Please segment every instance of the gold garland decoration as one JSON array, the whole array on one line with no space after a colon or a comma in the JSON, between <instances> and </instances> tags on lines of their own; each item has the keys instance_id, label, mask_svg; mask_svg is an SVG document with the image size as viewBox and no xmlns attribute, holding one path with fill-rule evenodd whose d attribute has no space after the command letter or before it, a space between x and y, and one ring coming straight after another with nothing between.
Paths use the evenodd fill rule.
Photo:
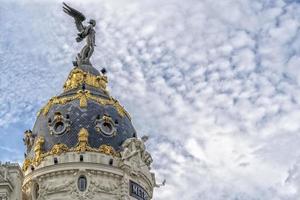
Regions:
<instances>
[{"instance_id":1,"label":"gold garland decoration","mask_svg":"<svg viewBox=\"0 0 300 200\"><path fill-rule=\"evenodd\" d=\"M35 150L35 157L32 159L25 159L22 169L24 172L32 165L38 167L44 159L45 157L53 155L59 156L63 153L72 152L76 152L80 153L85 152L93 152L100 153L108 155L115 157L119 157L120 155L121 154L117 153L113 147L109 145L104 144L99 147L98 149L90 147L89 143L88 142L88 135L89 137L88 131L84 128L83 128L79 131L78 136L78 142L75 148L68 148L67 145L63 144L55 144L49 152L42 153L42 147L44 143L44 138L42 137L37 138L35 145L34 152Z\"/></svg>"},{"instance_id":2,"label":"gold garland decoration","mask_svg":"<svg viewBox=\"0 0 300 200\"><path fill-rule=\"evenodd\" d=\"M77 88L83 84L89 85L103 90L106 90L107 83L108 81L106 76L96 76L86 72L78 68L74 68L70 73L64 85L64 91L69 91L69 90Z\"/></svg>"},{"instance_id":3,"label":"gold garland decoration","mask_svg":"<svg viewBox=\"0 0 300 200\"><path fill-rule=\"evenodd\" d=\"M94 101L102 105L109 105L114 106L118 113L123 117L126 115L130 120L131 118L129 114L119 102L115 99L111 97L109 99L105 99L105 98L93 95L87 90L79 90L76 94L72 96L60 97L54 97L49 100L47 104L43 107L39 113L41 113L46 116L52 106L57 104L61 104L63 105L69 102L74 100L79 99L79 103L81 108L86 108L87 106L87 101L90 100Z\"/></svg>"}]
</instances>

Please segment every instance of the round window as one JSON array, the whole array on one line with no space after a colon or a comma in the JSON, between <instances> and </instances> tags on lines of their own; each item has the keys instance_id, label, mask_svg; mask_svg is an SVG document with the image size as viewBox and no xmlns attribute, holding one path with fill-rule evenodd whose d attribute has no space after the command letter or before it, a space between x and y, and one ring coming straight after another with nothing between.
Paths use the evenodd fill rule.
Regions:
<instances>
[{"instance_id":1,"label":"round window","mask_svg":"<svg viewBox=\"0 0 300 200\"><path fill-rule=\"evenodd\" d=\"M54 135L59 136L69 131L71 123L69 113L68 115L67 113L65 118L60 112L57 112L54 114L53 121L52 118L49 118L48 121L48 125L50 132L51 135Z\"/></svg>"},{"instance_id":2,"label":"round window","mask_svg":"<svg viewBox=\"0 0 300 200\"><path fill-rule=\"evenodd\" d=\"M64 123L61 121L57 121L59 122L56 122L53 128L53 130L56 135L60 135L63 134L66 128Z\"/></svg>"},{"instance_id":3,"label":"round window","mask_svg":"<svg viewBox=\"0 0 300 200\"><path fill-rule=\"evenodd\" d=\"M109 122L105 122L105 121L100 124L100 129L102 133L108 136L112 136L114 134L115 130L114 126Z\"/></svg>"},{"instance_id":4,"label":"round window","mask_svg":"<svg viewBox=\"0 0 300 200\"><path fill-rule=\"evenodd\" d=\"M106 122L105 121L102 125L102 127L101 127L103 132L110 134L111 134L111 133L113 129L112 125L110 123Z\"/></svg>"},{"instance_id":5,"label":"round window","mask_svg":"<svg viewBox=\"0 0 300 200\"><path fill-rule=\"evenodd\" d=\"M112 136L116 134L116 130L114 121L108 116L103 116L102 119L98 119L100 118L100 115L96 121L96 124L95 129L99 132L100 132L105 136Z\"/></svg>"}]
</instances>

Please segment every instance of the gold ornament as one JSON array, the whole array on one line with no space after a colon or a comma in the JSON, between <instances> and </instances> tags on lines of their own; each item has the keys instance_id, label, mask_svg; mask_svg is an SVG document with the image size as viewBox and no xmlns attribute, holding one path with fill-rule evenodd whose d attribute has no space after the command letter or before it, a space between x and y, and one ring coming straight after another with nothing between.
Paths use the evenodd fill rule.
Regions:
<instances>
[{"instance_id":1,"label":"gold ornament","mask_svg":"<svg viewBox=\"0 0 300 200\"><path fill-rule=\"evenodd\" d=\"M45 141L44 142L44 137L39 137L38 139L37 137L36 143L34 149L35 154L35 158L34 161L35 165L39 165L43 159L42 152L43 154L42 149L43 145Z\"/></svg>"},{"instance_id":2,"label":"gold ornament","mask_svg":"<svg viewBox=\"0 0 300 200\"><path fill-rule=\"evenodd\" d=\"M32 160L28 159L25 159L24 163L23 164L22 169L23 171L27 171L27 170L32 163Z\"/></svg>"},{"instance_id":3,"label":"gold ornament","mask_svg":"<svg viewBox=\"0 0 300 200\"><path fill-rule=\"evenodd\" d=\"M47 103L45 107L42 108L40 112L44 115L46 115L49 111L52 106L56 104L61 104L63 105L78 98L78 94L77 94L73 96L63 97L54 97L50 99L48 103Z\"/></svg>"},{"instance_id":4,"label":"gold ornament","mask_svg":"<svg viewBox=\"0 0 300 200\"><path fill-rule=\"evenodd\" d=\"M129 114L119 102L115 99L111 97L108 99L99 96L93 95L92 95L90 91L86 90L79 90L77 93L72 96L62 97L55 97L51 98L47 104L41 109L41 113L46 116L52 106L57 104L61 104L63 105L69 102L74 100L79 99L81 108L86 108L87 106L87 100L91 100L96 102L102 105L109 105L114 106L118 113L123 117L126 115L130 120L131 118Z\"/></svg>"},{"instance_id":5,"label":"gold ornament","mask_svg":"<svg viewBox=\"0 0 300 200\"><path fill-rule=\"evenodd\" d=\"M44 155L44 156L49 155L61 155L63 153L68 151L68 147L64 144L55 144L52 148L50 152L49 153Z\"/></svg>"},{"instance_id":6,"label":"gold ornament","mask_svg":"<svg viewBox=\"0 0 300 200\"><path fill-rule=\"evenodd\" d=\"M115 156L116 154L116 152L112 146L107 145L103 144L105 145L101 145L99 148L99 152L102 153L107 154L105 155L110 155Z\"/></svg>"},{"instance_id":7,"label":"gold ornament","mask_svg":"<svg viewBox=\"0 0 300 200\"><path fill-rule=\"evenodd\" d=\"M84 91L80 90L78 91L80 102L80 107L82 108L86 108L87 106L87 96L89 92L90 91Z\"/></svg>"},{"instance_id":8,"label":"gold ornament","mask_svg":"<svg viewBox=\"0 0 300 200\"><path fill-rule=\"evenodd\" d=\"M84 128L82 128L79 133L78 136L78 143L76 148L75 149L76 152L84 152L88 150L91 150L90 146L89 148L88 139L88 135L89 135L87 130Z\"/></svg>"},{"instance_id":9,"label":"gold ornament","mask_svg":"<svg viewBox=\"0 0 300 200\"><path fill-rule=\"evenodd\" d=\"M42 161L48 156L55 155L59 156L63 153L70 152L76 152L80 153L85 152L91 152L102 153L108 155L110 155L116 157L120 157L120 154L116 152L112 146L108 145L105 144L100 146L98 149L90 147L88 141L89 132L84 128L83 128L79 131L78 136L78 142L75 148L68 148L67 145L63 144L55 144L49 152L42 153L42 146L44 143L44 139L43 137L39 137L36 142L35 147L35 157L32 159L25 159L24 163L22 168L24 172L28 170L29 165L39 166Z\"/></svg>"},{"instance_id":10,"label":"gold ornament","mask_svg":"<svg viewBox=\"0 0 300 200\"><path fill-rule=\"evenodd\" d=\"M64 91L69 91L69 90L77 88L83 84L84 84L98 88L103 90L106 91L107 81L108 83L108 81L106 76L96 76L89 73L83 71L83 70L76 68L70 72L70 73L67 80L64 85Z\"/></svg>"}]
</instances>

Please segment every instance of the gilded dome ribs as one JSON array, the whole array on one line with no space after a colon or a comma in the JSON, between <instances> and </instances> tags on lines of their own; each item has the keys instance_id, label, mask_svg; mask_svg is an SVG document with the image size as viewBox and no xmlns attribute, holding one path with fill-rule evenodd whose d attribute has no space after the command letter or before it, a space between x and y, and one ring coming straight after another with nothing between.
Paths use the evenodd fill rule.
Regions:
<instances>
[{"instance_id":1,"label":"gilded dome ribs","mask_svg":"<svg viewBox=\"0 0 300 200\"><path fill-rule=\"evenodd\" d=\"M123 106L121 106L119 102L115 99L111 97L108 99L106 99L102 97L91 94L91 92L87 90L79 90L77 93L71 96L63 96L61 97L59 96L51 98L47 104L41 109L40 113L44 114L42 115L47 115L52 106L58 104L63 105L70 102L74 100L79 100L80 102L80 107L82 108L86 108L87 106L87 100L91 100L100 104L104 106L110 105L114 107L117 111L119 115L123 117L126 116L130 119L131 119L129 113L125 110Z\"/></svg>"}]
</instances>

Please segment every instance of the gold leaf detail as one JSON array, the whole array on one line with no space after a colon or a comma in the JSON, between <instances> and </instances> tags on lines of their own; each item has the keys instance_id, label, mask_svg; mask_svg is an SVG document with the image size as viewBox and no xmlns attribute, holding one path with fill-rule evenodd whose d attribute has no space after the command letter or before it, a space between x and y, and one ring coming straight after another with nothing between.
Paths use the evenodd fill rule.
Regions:
<instances>
[{"instance_id":1,"label":"gold leaf detail","mask_svg":"<svg viewBox=\"0 0 300 200\"><path fill-rule=\"evenodd\" d=\"M81 109L82 108L86 108L87 106L87 96L89 92L90 91L84 91L80 90L79 92L78 90L78 93L80 97L79 96L80 104Z\"/></svg>"},{"instance_id":2,"label":"gold leaf detail","mask_svg":"<svg viewBox=\"0 0 300 200\"><path fill-rule=\"evenodd\" d=\"M39 165L43 159L42 152L43 154L42 149L43 145L45 141L44 138L45 137L41 137L37 138L34 149L35 154L35 158L34 161L35 165Z\"/></svg>"},{"instance_id":3,"label":"gold leaf detail","mask_svg":"<svg viewBox=\"0 0 300 200\"><path fill-rule=\"evenodd\" d=\"M120 154L116 152L112 146L104 144L99 147L98 149L90 147L88 141L89 132L84 128L83 128L79 131L78 136L78 142L75 148L69 148L64 144L55 144L49 152L43 153L42 152L42 146L44 143L44 139L43 137L39 137L36 142L35 147L35 157L32 159L25 159L24 163L22 168L24 172L27 171L30 165L39 166L44 159L46 157L52 155L61 155L62 153L71 152L77 152L79 153L88 151L89 152L104 153L102 154L110 155L116 157L120 157Z\"/></svg>"},{"instance_id":4,"label":"gold leaf detail","mask_svg":"<svg viewBox=\"0 0 300 200\"><path fill-rule=\"evenodd\" d=\"M23 164L22 169L24 172L27 171L27 170L32 163L32 160L28 159L25 159L24 163Z\"/></svg>"},{"instance_id":5,"label":"gold leaf detail","mask_svg":"<svg viewBox=\"0 0 300 200\"><path fill-rule=\"evenodd\" d=\"M115 156L116 154L116 152L112 146L107 145L103 144L105 145L101 145L99 148L99 152L102 153L107 154L105 155L110 155Z\"/></svg>"},{"instance_id":6,"label":"gold leaf detail","mask_svg":"<svg viewBox=\"0 0 300 200\"><path fill-rule=\"evenodd\" d=\"M47 104L41 111L44 114L42 115L47 115L51 107L56 104L65 104L76 99L79 99L81 108L86 108L87 106L87 100L91 100L96 102L102 105L109 105L114 106L117 111L122 117L127 116L130 120L131 118L129 114L124 108L124 107L120 105L120 104L116 99L112 98L107 99L99 96L93 95L88 90L82 91L84 90L79 90L76 94L72 96L62 97L55 97L51 98Z\"/></svg>"},{"instance_id":7,"label":"gold leaf detail","mask_svg":"<svg viewBox=\"0 0 300 200\"><path fill-rule=\"evenodd\" d=\"M79 131L78 136L78 143L76 149L75 147L75 151L80 152L84 152L90 149L90 148L88 144L88 135L89 135L87 130L84 128L83 128Z\"/></svg>"},{"instance_id":8,"label":"gold leaf detail","mask_svg":"<svg viewBox=\"0 0 300 200\"><path fill-rule=\"evenodd\" d=\"M52 148L50 152L48 153L51 155L61 155L63 153L68 151L68 147L64 144L55 144Z\"/></svg>"},{"instance_id":9,"label":"gold leaf detail","mask_svg":"<svg viewBox=\"0 0 300 200\"><path fill-rule=\"evenodd\" d=\"M105 91L106 91L107 81L108 83L107 77L105 76L96 76L89 73L87 73L80 69L76 68L70 72L70 73L64 85L64 91L66 91L77 88L83 84L89 85L94 87L99 88Z\"/></svg>"}]
</instances>

